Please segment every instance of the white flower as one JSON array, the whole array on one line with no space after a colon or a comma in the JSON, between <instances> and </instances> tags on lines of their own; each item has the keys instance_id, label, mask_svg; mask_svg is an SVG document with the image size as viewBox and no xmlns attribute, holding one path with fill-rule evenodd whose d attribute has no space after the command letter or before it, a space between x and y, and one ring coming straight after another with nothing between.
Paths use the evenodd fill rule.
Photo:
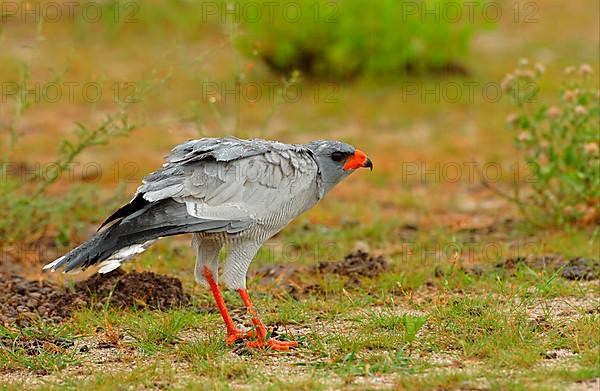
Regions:
<instances>
[{"instance_id":1,"label":"white flower","mask_svg":"<svg viewBox=\"0 0 600 391\"><path fill-rule=\"evenodd\" d=\"M577 105L574 110L576 114L582 115L586 114L587 111L586 111L585 107L581 105Z\"/></svg>"},{"instance_id":2,"label":"white flower","mask_svg":"<svg viewBox=\"0 0 600 391\"><path fill-rule=\"evenodd\" d=\"M528 141L531 140L531 135L530 133L526 131L522 131L517 137L518 140L522 142Z\"/></svg>"},{"instance_id":3,"label":"white flower","mask_svg":"<svg viewBox=\"0 0 600 391\"><path fill-rule=\"evenodd\" d=\"M594 142L592 142L584 144L583 148L585 152L586 153L590 155L594 156L598 155L599 149L599 148L598 144Z\"/></svg>"},{"instance_id":4,"label":"white flower","mask_svg":"<svg viewBox=\"0 0 600 391\"><path fill-rule=\"evenodd\" d=\"M547 113L548 117L553 119L557 118L560 114L560 110L559 108L555 106L551 106L547 111Z\"/></svg>"},{"instance_id":5,"label":"white flower","mask_svg":"<svg viewBox=\"0 0 600 391\"><path fill-rule=\"evenodd\" d=\"M579 71L580 75L585 76L587 76L593 74L593 68L588 64L581 64L579 68Z\"/></svg>"},{"instance_id":6,"label":"white flower","mask_svg":"<svg viewBox=\"0 0 600 391\"><path fill-rule=\"evenodd\" d=\"M568 90L567 90L564 95L564 98L566 102L574 102L574 101L576 97L576 91Z\"/></svg>"},{"instance_id":7,"label":"white flower","mask_svg":"<svg viewBox=\"0 0 600 391\"><path fill-rule=\"evenodd\" d=\"M538 63L535 64L535 69L538 74L543 74L545 71L546 70L544 65L543 64L538 62Z\"/></svg>"},{"instance_id":8,"label":"white flower","mask_svg":"<svg viewBox=\"0 0 600 391\"><path fill-rule=\"evenodd\" d=\"M518 118L518 115L514 113L510 113L506 118L506 120L507 124L512 125L514 125L516 122Z\"/></svg>"},{"instance_id":9,"label":"white flower","mask_svg":"<svg viewBox=\"0 0 600 391\"><path fill-rule=\"evenodd\" d=\"M510 73L506 75L505 76L500 83L500 86L502 90L506 90L510 87L512 86L512 82L514 81L514 75Z\"/></svg>"}]
</instances>

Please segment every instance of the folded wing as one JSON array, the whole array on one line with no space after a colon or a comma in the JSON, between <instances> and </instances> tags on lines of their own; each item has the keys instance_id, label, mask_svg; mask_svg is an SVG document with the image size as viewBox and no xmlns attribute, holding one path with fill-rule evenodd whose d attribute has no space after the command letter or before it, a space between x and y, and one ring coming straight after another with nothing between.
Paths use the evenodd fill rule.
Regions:
<instances>
[{"instance_id":1,"label":"folded wing","mask_svg":"<svg viewBox=\"0 0 600 391\"><path fill-rule=\"evenodd\" d=\"M68 271L83 269L91 265L102 262L101 271L109 271L119 266L122 262L143 251L158 238L177 234L193 232L221 232L229 234L237 234L279 213L281 208L300 195L305 199L320 198L316 187L319 182L318 168L310 152L305 147L258 140L204 139L187 142L175 148L162 168L146 176L131 202L121 208L108 218L101 226L109 226L66 255L44 267L54 270L63 267ZM299 214L305 205L297 205Z\"/></svg>"}]
</instances>

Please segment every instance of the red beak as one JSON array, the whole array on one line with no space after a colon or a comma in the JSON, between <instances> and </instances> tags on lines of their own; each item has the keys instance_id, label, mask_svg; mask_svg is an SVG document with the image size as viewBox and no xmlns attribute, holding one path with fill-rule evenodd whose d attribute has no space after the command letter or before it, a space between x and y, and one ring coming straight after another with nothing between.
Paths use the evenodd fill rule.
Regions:
<instances>
[{"instance_id":1,"label":"red beak","mask_svg":"<svg viewBox=\"0 0 600 391\"><path fill-rule=\"evenodd\" d=\"M365 167L363 168L368 168L373 169L373 165L371 161L363 151L356 149L354 155L349 158L344 165L343 168L344 171Z\"/></svg>"}]
</instances>

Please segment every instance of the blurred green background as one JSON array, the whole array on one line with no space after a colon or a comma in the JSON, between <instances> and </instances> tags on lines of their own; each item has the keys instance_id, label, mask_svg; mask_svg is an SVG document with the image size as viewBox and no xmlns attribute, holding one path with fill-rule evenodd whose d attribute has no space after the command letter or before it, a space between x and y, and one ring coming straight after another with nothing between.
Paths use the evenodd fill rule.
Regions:
<instances>
[{"instance_id":1,"label":"blurred green background","mask_svg":"<svg viewBox=\"0 0 600 391\"><path fill-rule=\"evenodd\" d=\"M321 138L343 139L368 152L378 168L370 175L362 175L340 185L324 203L297 222L327 224L343 217L386 228L374 245L394 249L393 230L407 223L437 228L497 219L506 213L517 215L520 207L481 185L479 177L466 174L469 167L496 164L502 168L494 186L503 194L513 192L516 165L527 164L527 151L518 146L519 129L510 129L507 119L515 116L515 105L505 75L513 71L521 59L528 59L521 81L533 83L541 108L560 103L568 65L576 65L574 76L594 87L598 80L598 2L585 0L568 6L557 0L540 2L486 1L467 3L451 1L297 1L270 2L178 1L56 3L52 2L2 2L0 44L0 78L3 84L0 117L3 143L3 202L13 206L2 211L0 231L5 241L31 241L48 238L57 245L72 245L88 236L84 228L101 221L108 210L127 200L141 178L158 165L172 146L187 139L208 136L260 137L298 143ZM543 180L567 173L562 183L576 182L565 191L575 194L592 182L568 161ZM574 218L595 221L596 211L589 211L599 194L595 191L560 207L571 207ZM596 109L586 110L586 134L568 154L594 148ZM458 164L462 172L459 180L447 180L443 168ZM591 74L582 78L577 67L582 63L591 63ZM560 216L550 222L551 226L570 219ZM593 153L585 155L596 167L598 159ZM579 101L567 102L572 112ZM536 80L526 72L536 72Z\"/></svg>"}]
</instances>

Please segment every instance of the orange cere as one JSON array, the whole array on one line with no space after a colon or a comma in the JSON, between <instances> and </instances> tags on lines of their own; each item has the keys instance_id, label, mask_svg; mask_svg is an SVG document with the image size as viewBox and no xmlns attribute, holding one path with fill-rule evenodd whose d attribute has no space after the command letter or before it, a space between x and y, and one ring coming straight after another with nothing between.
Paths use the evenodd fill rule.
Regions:
<instances>
[{"instance_id":1,"label":"orange cere","mask_svg":"<svg viewBox=\"0 0 600 391\"><path fill-rule=\"evenodd\" d=\"M343 167L343 170L347 170L360 168L363 167L367 159L367 155L363 152L360 150L356 149L354 155L347 160Z\"/></svg>"}]
</instances>

